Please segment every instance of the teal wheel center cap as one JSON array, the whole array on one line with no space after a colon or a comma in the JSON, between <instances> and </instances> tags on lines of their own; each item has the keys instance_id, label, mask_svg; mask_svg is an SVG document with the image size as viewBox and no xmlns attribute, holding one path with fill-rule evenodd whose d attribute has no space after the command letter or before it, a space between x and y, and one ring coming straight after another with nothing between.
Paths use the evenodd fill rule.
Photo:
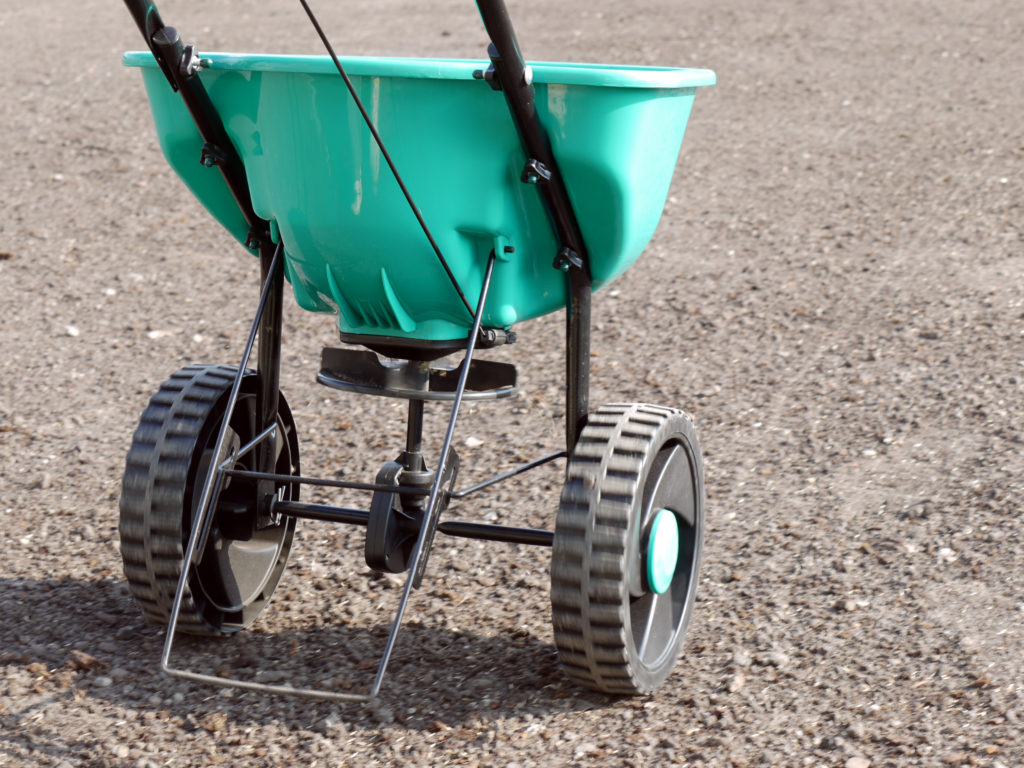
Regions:
<instances>
[{"instance_id":1,"label":"teal wheel center cap","mask_svg":"<svg viewBox=\"0 0 1024 768\"><path fill-rule=\"evenodd\" d=\"M655 514L648 540L646 559L646 576L649 587L655 594L661 594L667 591L674 577L679 553L679 528L675 514L666 509L662 509Z\"/></svg>"}]
</instances>

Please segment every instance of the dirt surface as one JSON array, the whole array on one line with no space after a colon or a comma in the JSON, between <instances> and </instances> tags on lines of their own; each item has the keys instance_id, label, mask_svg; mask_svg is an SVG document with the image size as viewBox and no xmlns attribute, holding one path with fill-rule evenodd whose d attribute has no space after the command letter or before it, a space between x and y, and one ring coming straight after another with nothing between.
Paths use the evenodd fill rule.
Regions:
<instances>
[{"instance_id":1,"label":"dirt surface","mask_svg":"<svg viewBox=\"0 0 1024 768\"><path fill-rule=\"evenodd\" d=\"M1024 491L1024 245L1021 33L1024 4L990 0L976 2L675 0L513 3L525 55L535 59L701 66L717 70L719 84L699 92L664 218L642 260L595 300L594 403L633 399L683 407L694 415L706 457L709 519L700 594L683 656L670 680L650 698L616 699L577 690L558 671L548 615L548 550L441 541L411 611L380 699L366 708L273 698L176 682L157 673L162 633L144 624L124 587L117 540L119 482L134 425L149 396L172 371L191 362L236 362L255 303L257 267L201 209L161 160L137 72L121 69L119 53L141 45L127 12L116 2L5 3L0 11L0 158L0 474L4 553L0 565L0 766L394 765L566 765L1015 766L1024 764L1024 550L1020 506ZM373 578L362 561L359 531L303 523L281 590L255 630L225 641L181 641L181 662L271 680L344 683L362 674L397 594L393 580ZM331 318L302 312L288 299L283 384L298 420L304 471L366 479L401 446L402 410L392 402L343 396L313 383L320 347L335 343ZM561 319L555 315L519 326L521 344L496 356L519 365L523 394L511 403L470 407L457 439L467 482L561 445ZM486 42L472 3L319 3L322 20L342 53L481 57ZM294 2L167 2L162 14L204 49L320 52L314 34ZM549 527L559 494L558 468L493 493L462 514Z\"/></svg>"}]
</instances>

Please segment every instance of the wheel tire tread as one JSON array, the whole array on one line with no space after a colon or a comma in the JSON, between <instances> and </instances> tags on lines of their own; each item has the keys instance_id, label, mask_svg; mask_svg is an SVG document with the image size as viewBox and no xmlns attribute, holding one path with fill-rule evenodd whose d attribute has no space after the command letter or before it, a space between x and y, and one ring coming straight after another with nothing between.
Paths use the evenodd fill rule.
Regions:
<instances>
[{"instance_id":1,"label":"wheel tire tread","mask_svg":"<svg viewBox=\"0 0 1024 768\"><path fill-rule=\"evenodd\" d=\"M183 548L182 510L184 503L184 489L195 444L212 408L233 382L236 368L220 365L192 365L178 371L163 383L144 410L125 461L120 502L119 534L121 555L130 593L148 622L167 625L181 571ZM186 583L178 618L178 630L189 634L218 635L227 633L205 620Z\"/></svg>"},{"instance_id":2,"label":"wheel tire tread","mask_svg":"<svg viewBox=\"0 0 1024 768\"><path fill-rule=\"evenodd\" d=\"M591 414L569 461L557 518L551 573L551 600L555 642L565 674L582 686L607 693L632 694L647 692L638 680L627 646L628 608L622 594L628 579L629 560L626 550L632 506L638 494L653 440L672 418L690 418L681 410L652 405L618 403L604 406Z\"/></svg>"}]
</instances>

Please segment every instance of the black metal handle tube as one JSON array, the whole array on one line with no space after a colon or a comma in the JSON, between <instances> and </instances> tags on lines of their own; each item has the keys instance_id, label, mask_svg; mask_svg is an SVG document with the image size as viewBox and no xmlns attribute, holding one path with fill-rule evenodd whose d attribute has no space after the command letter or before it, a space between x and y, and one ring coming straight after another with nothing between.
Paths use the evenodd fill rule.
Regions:
<instances>
[{"instance_id":1,"label":"black metal handle tube","mask_svg":"<svg viewBox=\"0 0 1024 768\"><path fill-rule=\"evenodd\" d=\"M147 45L153 53L162 71L173 89L177 91L177 85L167 64L154 48L153 36L165 26L154 2L150 0L124 0L125 4L132 15Z\"/></svg>"},{"instance_id":2,"label":"black metal handle tube","mask_svg":"<svg viewBox=\"0 0 1024 768\"><path fill-rule=\"evenodd\" d=\"M185 72L181 68L183 49L179 33L175 28L164 25L153 0L124 0L147 44L172 87L178 90L205 143L217 148L222 161L217 164L234 199L253 234L262 240L267 240L267 222L256 215L253 209L244 167L197 73L193 71Z\"/></svg>"},{"instance_id":3,"label":"black metal handle tube","mask_svg":"<svg viewBox=\"0 0 1024 768\"><path fill-rule=\"evenodd\" d=\"M198 73L187 74L180 72L182 46L177 30L172 27L165 27L153 37L156 49L168 52L163 61L174 68L173 76L187 108L205 142L216 147L224 158L218 167L249 227L258 231L266 230L268 224L254 213L244 167L205 88L199 78Z\"/></svg>"},{"instance_id":4,"label":"black metal handle tube","mask_svg":"<svg viewBox=\"0 0 1024 768\"><path fill-rule=\"evenodd\" d=\"M163 27L164 25L153 0L124 0L126 6L133 17L140 31L147 40L156 31Z\"/></svg>"},{"instance_id":5,"label":"black metal handle tube","mask_svg":"<svg viewBox=\"0 0 1024 768\"><path fill-rule=\"evenodd\" d=\"M535 91L518 43L507 8L503 0L476 0L486 30L492 42L489 53L502 90L514 119L527 156L544 164L551 173L551 178L539 184L555 229L562 246L572 249L582 260L582 268L589 278L589 271L583 239L564 184L551 149L549 140L536 112Z\"/></svg>"},{"instance_id":6,"label":"black metal handle tube","mask_svg":"<svg viewBox=\"0 0 1024 768\"><path fill-rule=\"evenodd\" d=\"M571 454L586 421L589 409L591 277L587 255L577 219L551 149L549 140L536 112L535 92L521 53L504 0L476 0L485 28L492 41L490 51L491 61L528 158L542 162L550 173L550 178L537 181L560 245L574 253L576 260L559 255L560 267L567 271L566 359L566 450Z\"/></svg>"}]
</instances>

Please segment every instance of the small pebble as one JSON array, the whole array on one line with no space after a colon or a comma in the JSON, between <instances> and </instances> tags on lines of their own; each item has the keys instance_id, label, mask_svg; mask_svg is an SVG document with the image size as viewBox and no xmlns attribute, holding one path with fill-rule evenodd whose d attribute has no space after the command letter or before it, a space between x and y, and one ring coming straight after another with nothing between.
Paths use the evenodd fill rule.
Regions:
<instances>
[{"instance_id":1,"label":"small pebble","mask_svg":"<svg viewBox=\"0 0 1024 768\"><path fill-rule=\"evenodd\" d=\"M845 764L845 768L870 768L871 762L866 758L859 756L855 756L848 759Z\"/></svg>"},{"instance_id":2,"label":"small pebble","mask_svg":"<svg viewBox=\"0 0 1024 768\"><path fill-rule=\"evenodd\" d=\"M736 650L733 655L732 662L735 666L742 668L747 668L751 666L752 660L750 655L740 650Z\"/></svg>"},{"instance_id":3,"label":"small pebble","mask_svg":"<svg viewBox=\"0 0 1024 768\"><path fill-rule=\"evenodd\" d=\"M108 676L97 676L92 682L92 686L99 688L104 688L109 687L113 685L113 679Z\"/></svg>"},{"instance_id":4,"label":"small pebble","mask_svg":"<svg viewBox=\"0 0 1024 768\"><path fill-rule=\"evenodd\" d=\"M325 736L337 737L345 735L347 730L340 718L335 715L330 715L318 721L313 727L314 731Z\"/></svg>"},{"instance_id":5,"label":"small pebble","mask_svg":"<svg viewBox=\"0 0 1024 768\"><path fill-rule=\"evenodd\" d=\"M729 683L728 689L730 693L737 693L744 687L746 680L745 676L742 674L736 674Z\"/></svg>"},{"instance_id":6,"label":"small pebble","mask_svg":"<svg viewBox=\"0 0 1024 768\"><path fill-rule=\"evenodd\" d=\"M384 589L395 590L406 585L406 580L402 579L397 573L384 573L381 580L384 584Z\"/></svg>"},{"instance_id":7,"label":"small pebble","mask_svg":"<svg viewBox=\"0 0 1024 768\"><path fill-rule=\"evenodd\" d=\"M211 733L215 733L220 731L226 726L227 720L226 715L221 712L211 712L202 718L198 723L201 728Z\"/></svg>"},{"instance_id":8,"label":"small pebble","mask_svg":"<svg viewBox=\"0 0 1024 768\"><path fill-rule=\"evenodd\" d=\"M256 674L257 681L259 682L272 684L285 682L288 678L288 673L280 670L263 670Z\"/></svg>"},{"instance_id":9,"label":"small pebble","mask_svg":"<svg viewBox=\"0 0 1024 768\"><path fill-rule=\"evenodd\" d=\"M778 667L786 666L790 662L790 657L785 653L781 651L774 651L767 656L768 662L772 665Z\"/></svg>"},{"instance_id":10,"label":"small pebble","mask_svg":"<svg viewBox=\"0 0 1024 768\"><path fill-rule=\"evenodd\" d=\"M574 759L578 760L586 756L596 753L598 750L597 746L591 742L583 742L577 746L574 752Z\"/></svg>"}]
</instances>

